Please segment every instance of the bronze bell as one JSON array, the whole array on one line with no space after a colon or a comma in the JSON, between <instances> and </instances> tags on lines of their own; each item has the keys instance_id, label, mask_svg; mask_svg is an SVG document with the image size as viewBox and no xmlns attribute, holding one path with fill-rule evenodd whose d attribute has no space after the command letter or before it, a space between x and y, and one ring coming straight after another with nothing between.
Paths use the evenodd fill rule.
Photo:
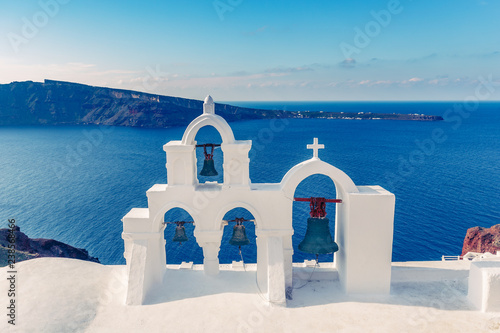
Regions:
<instances>
[{"instance_id":1,"label":"bronze bell","mask_svg":"<svg viewBox=\"0 0 500 333\"><path fill-rule=\"evenodd\" d=\"M184 242L188 241L188 237L187 237L184 225L184 223L176 223L177 226L176 227L175 233L173 238L172 241L181 243Z\"/></svg>"},{"instance_id":2,"label":"bronze bell","mask_svg":"<svg viewBox=\"0 0 500 333\"><path fill-rule=\"evenodd\" d=\"M233 228L233 233L232 237L229 242L229 244L240 247L245 245L249 245L251 241L247 238L246 234L245 227L242 223L243 222L237 222L237 223Z\"/></svg>"},{"instance_id":3,"label":"bronze bell","mask_svg":"<svg viewBox=\"0 0 500 333\"><path fill-rule=\"evenodd\" d=\"M205 157L203 167L200 173L201 176L206 176L210 177L213 176L217 176L218 174L215 168L213 157L213 153L215 145L213 144L205 144L203 145L204 151L204 155ZM206 148L207 146L211 147L211 152L207 154L207 150Z\"/></svg>"},{"instance_id":4,"label":"bronze bell","mask_svg":"<svg viewBox=\"0 0 500 333\"><path fill-rule=\"evenodd\" d=\"M203 167L200 173L201 176L217 176L218 174L216 170L215 171L214 160L212 159L205 159L204 162Z\"/></svg>"},{"instance_id":5,"label":"bronze bell","mask_svg":"<svg viewBox=\"0 0 500 333\"><path fill-rule=\"evenodd\" d=\"M307 253L316 254L326 254L335 252L339 250L338 246L333 240L329 228L329 219L325 217L324 218L312 217L307 219L307 228L305 237L302 241L298 246L299 250Z\"/></svg>"}]
</instances>

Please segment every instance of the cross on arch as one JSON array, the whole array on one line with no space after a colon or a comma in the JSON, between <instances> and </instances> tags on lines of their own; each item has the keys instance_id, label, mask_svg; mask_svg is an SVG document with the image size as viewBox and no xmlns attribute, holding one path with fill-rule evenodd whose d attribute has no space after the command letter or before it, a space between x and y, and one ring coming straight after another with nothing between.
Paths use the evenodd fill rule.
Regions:
<instances>
[{"instance_id":1,"label":"cross on arch","mask_svg":"<svg viewBox=\"0 0 500 333\"><path fill-rule=\"evenodd\" d=\"M314 138L313 144L311 144L307 145L307 149L312 149L313 151L313 158L319 158L318 155L319 148L320 149L325 149L324 144L318 144L318 138Z\"/></svg>"}]
</instances>

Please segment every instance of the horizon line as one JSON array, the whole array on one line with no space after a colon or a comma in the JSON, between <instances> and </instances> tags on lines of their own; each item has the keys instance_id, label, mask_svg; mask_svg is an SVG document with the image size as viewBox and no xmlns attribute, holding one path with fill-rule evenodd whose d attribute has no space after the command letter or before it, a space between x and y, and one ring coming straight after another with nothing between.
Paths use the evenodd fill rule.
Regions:
<instances>
[{"instance_id":1,"label":"horizon line","mask_svg":"<svg viewBox=\"0 0 500 333\"><path fill-rule=\"evenodd\" d=\"M382 103L380 102L393 103L402 102L409 103L413 102L424 103L447 103L456 102L461 103L464 101L452 99L446 100L419 100L409 99L393 100L389 99L371 100L324 100L228 100L220 100L215 104L238 103L272 102L277 103L300 103L323 102L328 102L333 103L337 102L360 103ZM205 98L200 99L185 97L155 93L129 89L109 87L76 82L70 81L50 79L45 79L41 81L26 80L22 81L12 81L9 83L0 83L0 85L6 85L16 83L28 82L45 84L45 81L53 81L71 84L86 85L86 86L110 89L129 91L152 95L171 97L193 100L201 101ZM500 99L498 100L478 100L477 103L499 103ZM207 95L211 95L209 92Z\"/></svg>"}]
</instances>

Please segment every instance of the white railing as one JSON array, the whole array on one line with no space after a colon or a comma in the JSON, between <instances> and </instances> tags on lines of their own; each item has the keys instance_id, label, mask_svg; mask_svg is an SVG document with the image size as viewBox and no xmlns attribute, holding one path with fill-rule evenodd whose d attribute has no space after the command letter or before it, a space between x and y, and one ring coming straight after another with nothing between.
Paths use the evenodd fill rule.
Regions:
<instances>
[{"instance_id":1,"label":"white railing","mask_svg":"<svg viewBox=\"0 0 500 333\"><path fill-rule=\"evenodd\" d=\"M449 256L443 255L442 257L442 261L452 261L463 260L467 261L494 260L500 260L500 251L497 251L496 255L488 252L484 253L472 252L468 252L466 255L462 256Z\"/></svg>"},{"instance_id":2,"label":"white railing","mask_svg":"<svg viewBox=\"0 0 500 333\"><path fill-rule=\"evenodd\" d=\"M442 257L442 261L450 261L463 260L463 256L447 256L443 255Z\"/></svg>"}]
</instances>

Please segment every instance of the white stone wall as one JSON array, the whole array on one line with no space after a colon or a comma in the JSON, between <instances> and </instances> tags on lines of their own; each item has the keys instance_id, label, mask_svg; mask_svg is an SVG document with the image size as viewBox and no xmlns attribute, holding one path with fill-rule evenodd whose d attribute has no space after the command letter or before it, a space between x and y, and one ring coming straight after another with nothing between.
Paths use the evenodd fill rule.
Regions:
<instances>
[{"instance_id":1,"label":"white stone wall","mask_svg":"<svg viewBox=\"0 0 500 333\"><path fill-rule=\"evenodd\" d=\"M468 297L469 299L476 309L484 312L491 311L500 311L500 261L476 261L471 263L469 278L469 284Z\"/></svg>"}]
</instances>

